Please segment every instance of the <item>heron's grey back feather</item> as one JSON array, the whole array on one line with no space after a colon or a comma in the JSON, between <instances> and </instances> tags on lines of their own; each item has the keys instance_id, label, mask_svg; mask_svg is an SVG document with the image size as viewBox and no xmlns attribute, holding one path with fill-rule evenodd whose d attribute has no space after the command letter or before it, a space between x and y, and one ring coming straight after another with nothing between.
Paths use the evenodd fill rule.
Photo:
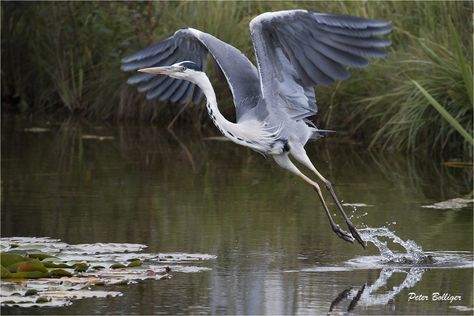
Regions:
<instances>
[{"instance_id":1,"label":"heron's grey back feather","mask_svg":"<svg viewBox=\"0 0 474 316\"><path fill-rule=\"evenodd\" d=\"M301 10L291 10L260 14L250 22L250 27L259 71L262 94L268 111L287 115L296 120L311 116L317 113L316 101L313 86L330 84L337 80L347 79L350 75L344 66L360 68L368 65L367 57L384 57L388 53L377 48L391 45L389 40L374 37L391 32L390 21L384 20L373 20L349 16L332 15Z\"/></svg>"},{"instance_id":2,"label":"heron's grey back feather","mask_svg":"<svg viewBox=\"0 0 474 316\"><path fill-rule=\"evenodd\" d=\"M171 36L122 60L122 71L132 71L144 68L164 66L183 61L191 61L197 64L201 71L205 71L208 52L216 63L225 77L233 94L237 120L241 118L243 114L256 105L258 100L261 96L257 69L239 50L209 34L189 28L190 29L180 29ZM138 85L138 91L147 93L147 99L158 98L162 101L180 102L185 103L191 101L198 104L203 96L202 91L195 85L186 81L160 75L140 74L129 78L128 83Z\"/></svg>"}]
</instances>

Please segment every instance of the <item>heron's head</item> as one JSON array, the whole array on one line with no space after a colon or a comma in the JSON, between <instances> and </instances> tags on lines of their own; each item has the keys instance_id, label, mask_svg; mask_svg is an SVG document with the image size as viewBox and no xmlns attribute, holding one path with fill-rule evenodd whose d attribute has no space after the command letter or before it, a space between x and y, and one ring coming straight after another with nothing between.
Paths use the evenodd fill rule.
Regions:
<instances>
[{"instance_id":1,"label":"heron's head","mask_svg":"<svg viewBox=\"0 0 474 316\"><path fill-rule=\"evenodd\" d=\"M191 61L184 61L168 66L156 67L140 69L137 71L151 74L166 75L178 79L186 80L194 82L199 76L199 75L203 73L199 66L195 63Z\"/></svg>"}]
</instances>

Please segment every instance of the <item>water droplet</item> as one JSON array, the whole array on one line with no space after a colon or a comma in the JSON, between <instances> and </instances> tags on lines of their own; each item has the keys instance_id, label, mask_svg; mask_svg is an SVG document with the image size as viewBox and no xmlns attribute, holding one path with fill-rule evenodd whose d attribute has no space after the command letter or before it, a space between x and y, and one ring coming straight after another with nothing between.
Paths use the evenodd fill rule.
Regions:
<instances>
[{"instance_id":1,"label":"water droplet","mask_svg":"<svg viewBox=\"0 0 474 316\"><path fill-rule=\"evenodd\" d=\"M363 240L370 242L377 247L384 263L397 263L402 264L411 263L409 264L426 263L427 257L421 247L411 240L403 240L392 231L385 227L381 227L379 228L368 228L360 229L359 231ZM390 241L395 244L398 244L404 248L406 252L402 253L395 252L390 249L387 242ZM382 240L379 238L389 239L386 241Z\"/></svg>"}]
</instances>

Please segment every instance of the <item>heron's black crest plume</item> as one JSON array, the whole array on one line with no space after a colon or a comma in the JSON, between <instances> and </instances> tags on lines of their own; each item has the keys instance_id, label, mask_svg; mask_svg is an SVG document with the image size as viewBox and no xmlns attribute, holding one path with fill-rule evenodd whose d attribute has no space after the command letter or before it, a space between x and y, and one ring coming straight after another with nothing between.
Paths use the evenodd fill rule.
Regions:
<instances>
[{"instance_id":1,"label":"heron's black crest plume","mask_svg":"<svg viewBox=\"0 0 474 316\"><path fill-rule=\"evenodd\" d=\"M179 64L179 65L187 68L190 69L197 71L202 71L202 68L200 66L195 63L191 61L185 61L180 63Z\"/></svg>"}]
</instances>

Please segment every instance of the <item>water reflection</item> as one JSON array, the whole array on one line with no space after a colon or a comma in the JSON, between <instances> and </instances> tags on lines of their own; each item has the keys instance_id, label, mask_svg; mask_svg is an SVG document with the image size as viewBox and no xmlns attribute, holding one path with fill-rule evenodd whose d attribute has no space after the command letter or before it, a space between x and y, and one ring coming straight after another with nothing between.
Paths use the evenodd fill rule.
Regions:
<instances>
[{"instance_id":1,"label":"water reflection","mask_svg":"<svg viewBox=\"0 0 474 316\"><path fill-rule=\"evenodd\" d=\"M361 256L379 255L372 247L364 251L333 236L322 209L310 188L260 155L231 143L204 139L214 132L176 128L174 136L163 127L138 124L112 125L76 120L59 122L27 121L2 116L2 193L1 236L47 236L71 243L117 242L147 244L150 252L186 252L215 254L218 258L209 266L213 271L190 275L176 275L172 282L156 283L145 282L122 289L124 296L113 301L79 302L66 310L34 311L47 314L123 314L190 314L201 313L224 314L319 314L326 313L333 299L351 284L372 284L378 276L378 268L365 270L306 272L306 268L340 264ZM472 191L472 170L448 168L423 156L408 157L398 154L375 155L351 144L336 143L334 138L309 144L308 151L320 171L333 182L340 197L347 203L372 205L351 210L355 226L381 227L387 223L397 222L389 228L405 240L412 239L426 251L472 251L472 210L467 208L454 211L425 209L419 206L466 195ZM416 286L421 291L459 289L465 306L472 300L472 286L464 280L472 280L472 269L431 269ZM399 313L452 313L446 305L406 304L405 290L395 297ZM389 311L379 304L365 307L376 315ZM48 127L48 131L37 133L24 131L32 127ZM401 273L394 272L389 282L397 281ZM83 135L96 135L108 138L88 138Z\"/></svg>"},{"instance_id":2,"label":"water reflection","mask_svg":"<svg viewBox=\"0 0 474 316\"><path fill-rule=\"evenodd\" d=\"M377 280L368 286L365 282L361 287L357 288L351 286L343 291L333 300L329 309L329 312L333 312L336 307L338 307L343 300L351 300L346 310L348 312L352 311L357 306L363 306L386 305L395 299L395 298L402 290L410 288L420 281L426 269L424 268L415 268L417 267L409 269L389 268L382 269ZM401 273L406 275L402 282L397 286L393 286L391 290L384 293L375 293L386 286L388 279L390 279L394 273Z\"/></svg>"}]
</instances>

